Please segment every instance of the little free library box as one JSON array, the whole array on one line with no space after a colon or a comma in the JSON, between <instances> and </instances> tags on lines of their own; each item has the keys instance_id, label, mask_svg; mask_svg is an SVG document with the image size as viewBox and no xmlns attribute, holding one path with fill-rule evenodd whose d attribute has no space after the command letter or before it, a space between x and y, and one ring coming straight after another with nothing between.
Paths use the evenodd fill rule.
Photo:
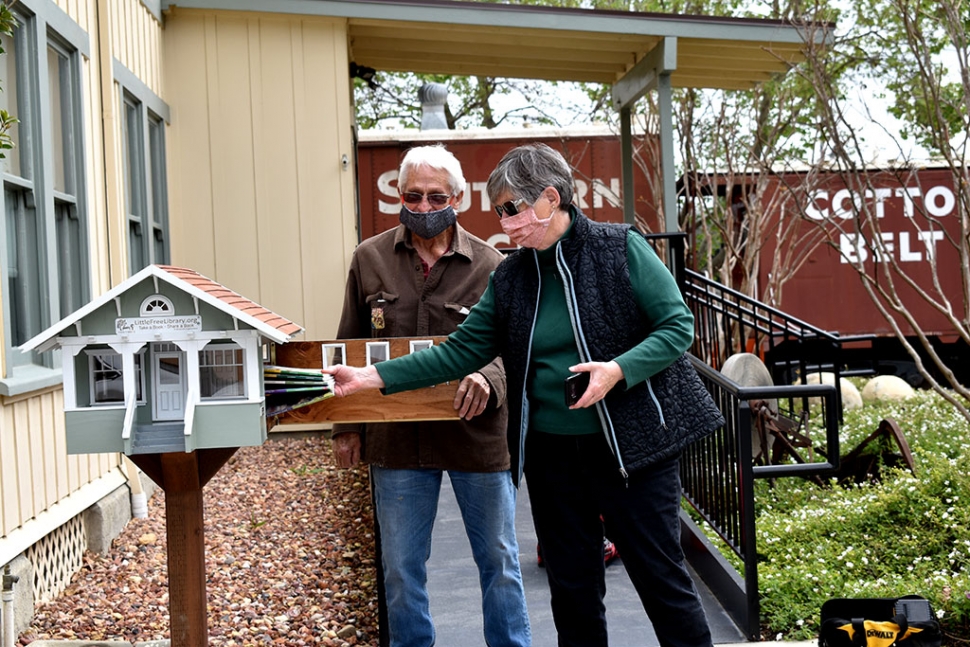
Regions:
<instances>
[{"instance_id":1,"label":"little free library box","mask_svg":"<svg viewBox=\"0 0 970 647\"><path fill-rule=\"evenodd\" d=\"M345 398L331 398L329 377L319 373L319 369L336 363L364 366L428 347L444 338L287 342L303 328L190 269L152 264L26 343L23 352L59 349L63 374L67 451L71 454L119 452L129 455L191 452L196 449L256 446L267 440L267 424L457 419L452 403L457 383L384 397L374 390ZM280 375L286 368L303 369L291 375Z\"/></svg>"}]
</instances>

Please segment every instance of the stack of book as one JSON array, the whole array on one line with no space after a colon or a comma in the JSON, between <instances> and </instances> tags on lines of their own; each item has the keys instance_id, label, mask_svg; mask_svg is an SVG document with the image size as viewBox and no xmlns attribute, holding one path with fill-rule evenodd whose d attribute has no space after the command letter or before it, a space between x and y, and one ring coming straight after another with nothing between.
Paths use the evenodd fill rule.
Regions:
<instances>
[{"instance_id":1,"label":"stack of book","mask_svg":"<svg viewBox=\"0 0 970 647\"><path fill-rule=\"evenodd\" d=\"M333 397L334 382L332 377L318 370L269 365L264 365L264 391L266 399L266 416L271 417Z\"/></svg>"}]
</instances>

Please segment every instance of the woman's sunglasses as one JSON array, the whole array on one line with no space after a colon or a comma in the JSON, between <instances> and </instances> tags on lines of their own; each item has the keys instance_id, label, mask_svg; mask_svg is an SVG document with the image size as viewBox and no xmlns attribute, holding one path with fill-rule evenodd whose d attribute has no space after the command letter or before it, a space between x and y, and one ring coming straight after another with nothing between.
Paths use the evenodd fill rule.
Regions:
<instances>
[{"instance_id":1,"label":"woman's sunglasses","mask_svg":"<svg viewBox=\"0 0 970 647\"><path fill-rule=\"evenodd\" d=\"M422 200L426 198L429 204L435 208L443 208L448 202L452 196L448 194L426 194L415 192L406 192L402 194L403 201L407 205L416 206L421 204Z\"/></svg>"},{"instance_id":2,"label":"woman's sunglasses","mask_svg":"<svg viewBox=\"0 0 970 647\"><path fill-rule=\"evenodd\" d=\"M494 207L499 219L507 216L514 216L519 213L518 206L526 202L524 199L517 199L504 202L503 204Z\"/></svg>"}]
</instances>

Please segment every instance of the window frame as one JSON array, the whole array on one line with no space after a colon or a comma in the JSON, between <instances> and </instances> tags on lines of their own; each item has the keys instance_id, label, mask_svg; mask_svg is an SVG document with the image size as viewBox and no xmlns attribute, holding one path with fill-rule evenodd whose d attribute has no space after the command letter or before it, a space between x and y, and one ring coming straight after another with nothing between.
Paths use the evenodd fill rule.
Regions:
<instances>
[{"instance_id":1,"label":"window frame","mask_svg":"<svg viewBox=\"0 0 970 647\"><path fill-rule=\"evenodd\" d=\"M95 360L108 356L123 358L121 354L111 349L85 349L85 353L88 357L89 401L89 408L125 405L124 399L101 402L96 401L95 376L96 371ZM146 349L142 349L135 354L136 382L141 390L141 397L136 400L137 405L147 405L145 366ZM123 365L116 369L123 379L124 372Z\"/></svg>"},{"instance_id":2,"label":"window frame","mask_svg":"<svg viewBox=\"0 0 970 647\"><path fill-rule=\"evenodd\" d=\"M20 344L68 314L65 310L82 305L91 297L89 221L86 191L87 173L85 147L82 57L90 58L89 35L51 0L19 0L11 9L19 25L13 34L16 44L16 80L18 104L9 111L22 121L18 126L19 148L6 154L20 154L20 176L9 173L5 164L0 172L5 190L0 191L0 213L5 218L0 234L0 283L4 287L3 308L4 363L0 377L0 395L12 396L62 383L62 373L59 351L44 355L35 351L22 354L14 343L11 292L9 233L16 233L8 218L10 210L19 210L33 221L35 237L31 245L36 252L32 277L24 293L29 293L27 326L18 336ZM74 193L55 191L54 139L56 127L63 143L64 165L73 170ZM61 113L60 124L53 124L53 118L59 112L52 107L49 60L51 51L64 58L66 65L59 68L58 95L70 108L70 114ZM77 247L68 267L62 261L60 239ZM62 301L61 281L66 274L71 276L70 297ZM58 232L58 211L72 220L67 232Z\"/></svg>"},{"instance_id":3,"label":"window frame","mask_svg":"<svg viewBox=\"0 0 970 647\"><path fill-rule=\"evenodd\" d=\"M119 108L122 142L125 198L126 244L129 274L133 275L149 264L170 264L170 238L167 191L167 162L165 126L170 122L170 111L168 105L121 63L116 58L113 62L113 75L120 88Z\"/></svg>"},{"instance_id":4,"label":"window frame","mask_svg":"<svg viewBox=\"0 0 970 647\"><path fill-rule=\"evenodd\" d=\"M227 343L209 343L203 348L199 350L199 397L202 402L242 400L247 399L246 358L246 352L242 345L234 342ZM236 367L241 376L241 380L233 383L241 385L242 394L227 396L206 396L202 394L202 388L204 381L204 370L212 368L224 368L227 367ZM238 351L240 360L236 363L211 364L206 362L207 354L215 351Z\"/></svg>"}]
</instances>

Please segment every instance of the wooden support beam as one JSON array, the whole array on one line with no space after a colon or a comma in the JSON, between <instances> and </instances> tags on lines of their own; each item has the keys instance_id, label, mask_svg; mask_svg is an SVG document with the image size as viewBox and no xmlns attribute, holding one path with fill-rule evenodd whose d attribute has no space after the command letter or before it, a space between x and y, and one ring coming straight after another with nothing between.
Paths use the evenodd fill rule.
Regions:
<instances>
[{"instance_id":1,"label":"wooden support beam","mask_svg":"<svg viewBox=\"0 0 970 647\"><path fill-rule=\"evenodd\" d=\"M197 647L208 645L206 583L204 544L203 495L199 475L199 453L172 452L160 455L165 488L171 647Z\"/></svg>"}]
</instances>

